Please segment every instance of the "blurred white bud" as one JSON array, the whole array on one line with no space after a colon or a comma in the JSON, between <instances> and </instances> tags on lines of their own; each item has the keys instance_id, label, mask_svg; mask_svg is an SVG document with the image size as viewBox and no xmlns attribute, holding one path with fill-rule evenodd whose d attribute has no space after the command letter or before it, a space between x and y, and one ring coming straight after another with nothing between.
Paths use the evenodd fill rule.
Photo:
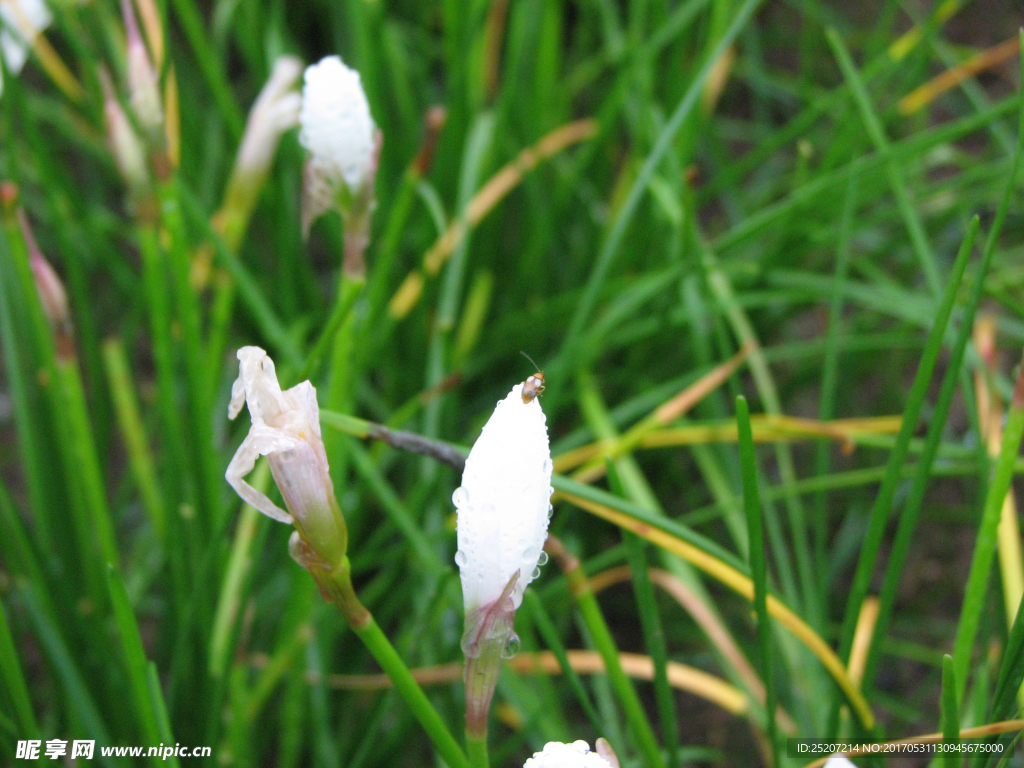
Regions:
<instances>
[{"instance_id":1,"label":"blurred white bud","mask_svg":"<svg viewBox=\"0 0 1024 768\"><path fill-rule=\"evenodd\" d=\"M236 173L252 178L260 178L267 173L282 134L297 125L301 100L299 93L292 88L303 71L301 60L293 56L282 56L275 61L270 77L261 91L250 112L236 162Z\"/></svg>"},{"instance_id":2,"label":"blurred white bud","mask_svg":"<svg viewBox=\"0 0 1024 768\"><path fill-rule=\"evenodd\" d=\"M126 65L131 105L140 126L150 141L163 141L164 119L163 110L157 73L154 68L137 23L131 0L122 0L121 5L125 24L127 43Z\"/></svg>"},{"instance_id":3,"label":"blurred white bud","mask_svg":"<svg viewBox=\"0 0 1024 768\"><path fill-rule=\"evenodd\" d=\"M99 77L104 94L104 115L106 127L107 141L116 165L131 194L135 196L142 194L149 184L149 174L143 146L128 117L115 96L110 76L102 65L99 69Z\"/></svg>"},{"instance_id":4,"label":"blurred white bud","mask_svg":"<svg viewBox=\"0 0 1024 768\"><path fill-rule=\"evenodd\" d=\"M461 486L454 493L453 500L458 510L457 527L458 551L456 558L461 574L466 620L463 651L473 657L476 645L491 638L474 636L481 616L494 611L515 610L521 603L526 586L539 575L539 566L548 559L542 550L547 534L550 506L552 465L545 417L537 397L524 396L524 383L515 386L507 397L498 403L467 458ZM508 606L496 605L506 591Z\"/></svg>"},{"instance_id":5,"label":"blurred white bud","mask_svg":"<svg viewBox=\"0 0 1024 768\"><path fill-rule=\"evenodd\" d=\"M351 196L355 196L367 181L373 164L375 126L371 116L368 103L357 72L346 66L337 55L327 57L305 69L300 119L301 127L300 142L311 154L312 165L335 190L343 183Z\"/></svg>"},{"instance_id":6,"label":"blurred white bud","mask_svg":"<svg viewBox=\"0 0 1024 768\"><path fill-rule=\"evenodd\" d=\"M524 768L612 768L611 763L597 753L591 751L587 742L582 740L578 740L570 744L558 742L548 742L541 751L536 753L524 763Z\"/></svg>"},{"instance_id":7,"label":"blurred white bud","mask_svg":"<svg viewBox=\"0 0 1024 768\"><path fill-rule=\"evenodd\" d=\"M13 74L20 72L26 62L29 50L36 36L52 22L53 16L44 0L1 0L0 5L0 47L7 70ZM0 94L3 88L2 70L0 70Z\"/></svg>"}]
</instances>

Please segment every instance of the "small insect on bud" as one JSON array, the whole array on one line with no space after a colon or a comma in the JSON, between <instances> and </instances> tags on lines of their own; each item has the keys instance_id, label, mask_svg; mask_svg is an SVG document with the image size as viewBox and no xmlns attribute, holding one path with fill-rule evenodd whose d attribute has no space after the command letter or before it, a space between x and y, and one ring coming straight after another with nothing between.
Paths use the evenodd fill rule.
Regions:
<instances>
[{"instance_id":1,"label":"small insect on bud","mask_svg":"<svg viewBox=\"0 0 1024 768\"><path fill-rule=\"evenodd\" d=\"M543 372L537 372L525 380L522 386L522 399L524 403L528 403L542 393L545 388Z\"/></svg>"},{"instance_id":2,"label":"small insect on bud","mask_svg":"<svg viewBox=\"0 0 1024 768\"><path fill-rule=\"evenodd\" d=\"M523 382L521 392L522 400L524 404L528 403L540 395L545 390L545 379L543 371L538 371L529 377ZM521 351L521 354L525 357L538 368L536 362L525 353Z\"/></svg>"}]
</instances>

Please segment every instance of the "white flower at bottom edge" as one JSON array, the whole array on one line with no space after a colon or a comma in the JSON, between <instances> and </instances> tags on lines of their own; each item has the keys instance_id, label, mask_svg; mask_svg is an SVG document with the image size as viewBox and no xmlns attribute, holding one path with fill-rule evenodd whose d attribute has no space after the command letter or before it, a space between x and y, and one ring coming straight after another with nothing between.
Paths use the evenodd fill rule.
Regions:
<instances>
[{"instance_id":1,"label":"white flower at bottom edge","mask_svg":"<svg viewBox=\"0 0 1024 768\"><path fill-rule=\"evenodd\" d=\"M611 768L611 764L595 752L591 751L587 742L582 740L578 740L569 744L558 742L550 742L545 745L542 751L536 753L524 763L523 768Z\"/></svg>"},{"instance_id":2,"label":"white flower at bottom edge","mask_svg":"<svg viewBox=\"0 0 1024 768\"><path fill-rule=\"evenodd\" d=\"M239 376L232 388L229 417L234 420L244 404L248 405L252 421L250 430L228 466L226 478L242 499L259 511L276 520L289 524L294 522L292 515L275 505L268 497L251 486L244 478L252 470L259 455L267 455L273 476L290 511L303 523L306 514L320 510L330 510L336 503L319 424L319 412L315 388L307 380L285 391L281 391L273 361L262 348L249 345L238 350Z\"/></svg>"},{"instance_id":3,"label":"white flower at bottom edge","mask_svg":"<svg viewBox=\"0 0 1024 768\"><path fill-rule=\"evenodd\" d=\"M13 74L20 72L27 59L29 49L36 35L51 24L53 18L50 10L43 0L0 0L0 48L8 71ZM0 70L0 94L3 87L2 70Z\"/></svg>"},{"instance_id":4,"label":"white flower at bottom edge","mask_svg":"<svg viewBox=\"0 0 1024 768\"><path fill-rule=\"evenodd\" d=\"M857 768L844 754L837 753L829 757L824 764L822 768Z\"/></svg>"}]
</instances>

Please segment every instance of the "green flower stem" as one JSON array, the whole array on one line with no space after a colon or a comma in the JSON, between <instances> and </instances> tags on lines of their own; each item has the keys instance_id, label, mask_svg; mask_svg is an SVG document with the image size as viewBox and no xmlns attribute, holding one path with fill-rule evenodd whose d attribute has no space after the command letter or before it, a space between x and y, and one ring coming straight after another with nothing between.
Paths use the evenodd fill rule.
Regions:
<instances>
[{"instance_id":1,"label":"green flower stem","mask_svg":"<svg viewBox=\"0 0 1024 768\"><path fill-rule=\"evenodd\" d=\"M573 555L554 537L549 536L544 549L558 561L568 580L570 590L576 602L583 620L598 652L602 657L608 677L624 710L628 722L648 768L665 768L662 752L634 687L622 668L618 650L579 560Z\"/></svg>"},{"instance_id":2,"label":"green flower stem","mask_svg":"<svg viewBox=\"0 0 1024 768\"><path fill-rule=\"evenodd\" d=\"M352 410L352 393L354 384L358 377L358 371L354 370L353 338L355 327L353 307L365 288L365 276L346 272L343 268L340 278L336 306L338 318L334 333L325 337L331 349L329 384L327 394L327 408L344 412ZM327 454L331 457L332 476L338 484L343 479L346 467L347 451L345 441L334 435L326 441Z\"/></svg>"},{"instance_id":3,"label":"green flower stem","mask_svg":"<svg viewBox=\"0 0 1024 768\"><path fill-rule=\"evenodd\" d=\"M310 378L316 371L317 367L342 325L348 318L365 283L365 279L342 279L334 306L321 334L315 343L299 373L296 377L296 381L302 381Z\"/></svg>"},{"instance_id":4,"label":"green flower stem","mask_svg":"<svg viewBox=\"0 0 1024 768\"><path fill-rule=\"evenodd\" d=\"M406 665L367 609L361 604L352 585L348 556L328 575L311 570L325 596L337 606L352 629L371 653L433 742L438 752L450 768L470 768L470 762Z\"/></svg>"},{"instance_id":5,"label":"green flower stem","mask_svg":"<svg viewBox=\"0 0 1024 768\"><path fill-rule=\"evenodd\" d=\"M467 751L471 768L489 768L489 759L487 746L486 731L483 736L477 736L470 734L467 728Z\"/></svg>"}]
</instances>

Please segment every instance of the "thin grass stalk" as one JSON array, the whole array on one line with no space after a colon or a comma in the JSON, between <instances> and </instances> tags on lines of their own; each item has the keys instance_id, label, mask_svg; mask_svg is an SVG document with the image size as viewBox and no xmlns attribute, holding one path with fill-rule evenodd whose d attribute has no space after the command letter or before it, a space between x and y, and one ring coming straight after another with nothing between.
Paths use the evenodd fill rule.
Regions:
<instances>
[{"instance_id":1,"label":"thin grass stalk","mask_svg":"<svg viewBox=\"0 0 1024 768\"><path fill-rule=\"evenodd\" d=\"M577 484L566 478L554 475L551 482L564 499L585 510L639 535L654 544L682 557L690 563L749 600L753 600L754 590L752 579L744 573L745 568L730 553L717 554L717 545L701 542L702 538L675 522L657 517L633 504L591 487ZM823 665L839 687L864 728L870 730L874 724L874 716L864 696L852 682L844 666L830 646L797 615L772 594L766 599L769 613L807 646Z\"/></svg>"},{"instance_id":2,"label":"thin grass stalk","mask_svg":"<svg viewBox=\"0 0 1024 768\"><path fill-rule=\"evenodd\" d=\"M47 552L58 552L49 522L57 503L53 497L54 487L46 478L46 468L51 464L45 447L47 430L42 428L33 394L36 390L28 375L28 369L32 367L27 352L23 352L23 340L16 329L16 310L11 301L17 296L7 267L11 262L7 232L0 232L0 338L2 342L5 377L10 393L13 415L18 437L19 453L31 508L41 549ZM47 569L53 570L54 563L50 562Z\"/></svg>"},{"instance_id":3,"label":"thin grass stalk","mask_svg":"<svg viewBox=\"0 0 1024 768\"><path fill-rule=\"evenodd\" d=\"M265 517L245 503L237 523L214 614L208 656L208 669L211 676L216 679L223 677L228 665L231 643L241 607L243 586L252 564L253 546L257 529ZM265 493L270 481L270 467L266 461L260 460L250 480L251 485L260 493Z\"/></svg>"},{"instance_id":4,"label":"thin grass stalk","mask_svg":"<svg viewBox=\"0 0 1024 768\"><path fill-rule=\"evenodd\" d=\"M735 12L731 24L698 69L690 85L658 136L657 140L632 184L622 205L617 211L588 278L581 298L574 312L555 362L560 371L553 372L552 380L557 382L565 372L565 368L590 319L609 269L618 251L628 226L634 215L655 171L671 148L675 136L697 104L712 69L724 51L730 46L763 0L746 0Z\"/></svg>"},{"instance_id":5,"label":"thin grass stalk","mask_svg":"<svg viewBox=\"0 0 1024 768\"><path fill-rule=\"evenodd\" d=\"M984 607L1003 500L1012 480L1014 463L1024 434L1024 369L1018 377L1009 408L1000 452L986 496L956 634L953 655L958 691L958 700L962 699L968 677L973 645Z\"/></svg>"},{"instance_id":6,"label":"thin grass stalk","mask_svg":"<svg viewBox=\"0 0 1024 768\"><path fill-rule=\"evenodd\" d=\"M744 505L748 528L750 569L754 589L753 600L762 679L765 687L765 724L773 765L779 765L779 743L775 720L776 696L772 663L772 648L770 618L767 606L767 597L769 590L765 546L762 527L762 510L759 497L756 462L750 424L749 410L745 398L741 396L736 399L736 417L738 430Z\"/></svg>"},{"instance_id":7,"label":"thin grass stalk","mask_svg":"<svg viewBox=\"0 0 1024 768\"><path fill-rule=\"evenodd\" d=\"M197 295L191 283L190 274L192 254L186 240L184 220L176 193L178 184L163 184L159 191L161 206L161 222L168 235L168 247L165 253L175 307L174 322L180 326L178 340L184 361L185 399L188 407L178 417L186 424L189 452L196 484L198 513L196 521L201 530L209 531L208 526L215 525L221 516L220 489L222 484L220 462L213 452L212 418L211 409L212 393L206 389L207 377L202 335L203 320Z\"/></svg>"},{"instance_id":8,"label":"thin grass stalk","mask_svg":"<svg viewBox=\"0 0 1024 768\"><path fill-rule=\"evenodd\" d=\"M146 294L152 351L156 370L158 405L162 425L161 441L164 446L161 473L163 477L179 479L170 489L173 495L168 500L173 507L182 501L182 489L186 482L185 439L181 427L179 405L175 396L177 390L173 340L171 334L171 313L166 289L167 279L164 255L159 243L159 233L154 225L140 224L137 234L142 261L143 287Z\"/></svg>"},{"instance_id":9,"label":"thin grass stalk","mask_svg":"<svg viewBox=\"0 0 1024 768\"><path fill-rule=\"evenodd\" d=\"M866 596L897 487L902 478L911 437L916 428L930 381L942 347L946 330L970 254L969 250L961 249L947 279L946 287L935 314L935 320L926 342L908 397L900 430L893 445L882 482L869 513L867 527L849 592L840 635L839 656L848 659L860 606Z\"/></svg>"},{"instance_id":10,"label":"thin grass stalk","mask_svg":"<svg viewBox=\"0 0 1024 768\"><path fill-rule=\"evenodd\" d=\"M44 314L36 284L29 263L28 244L12 210L4 212L4 225L9 254L12 258L14 270L13 279L25 303L39 367L38 380L49 407L49 418L57 435L64 475L72 501L71 510L79 560L92 609L97 610L107 604L103 562L119 563L105 490L89 422L89 415L70 336L62 334L59 350L54 332Z\"/></svg>"},{"instance_id":11,"label":"thin grass stalk","mask_svg":"<svg viewBox=\"0 0 1024 768\"><path fill-rule=\"evenodd\" d=\"M777 514L770 508L764 519L778 565L779 579L783 593L792 601L802 604L809 621L820 626L822 619L822 602L816 599L818 579L815 575L806 533L809 529L804 508L799 496L792 489L797 478L791 451L785 445L776 445L775 453L782 481L781 487L786 506L792 535L794 556L790 556ZM774 380L760 347L760 343L749 317L737 301L730 279L720 267L717 256L701 243L703 265L709 285L716 299L720 303L736 337L746 346L750 346L749 364L756 388L767 412L773 415L781 414L782 406ZM795 560L800 587L798 592L793 578L790 562ZM694 225L694 235L703 241Z\"/></svg>"},{"instance_id":12,"label":"thin grass stalk","mask_svg":"<svg viewBox=\"0 0 1024 768\"><path fill-rule=\"evenodd\" d=\"M466 261L470 240L468 236L460 241L447 265L438 299L437 312L430 338L427 356L426 387L436 386L444 379L449 351L449 340L455 325L466 269ZM458 209L462 217L477 186L494 139L495 123L494 115L488 111L476 117L465 143L459 180L458 197ZM436 438L439 433L442 403L441 397L429 401L424 409L423 424L423 435L429 438ZM432 480L436 466L426 461L422 466L423 480Z\"/></svg>"},{"instance_id":13,"label":"thin grass stalk","mask_svg":"<svg viewBox=\"0 0 1024 768\"><path fill-rule=\"evenodd\" d=\"M824 345L825 351L822 368L819 418L824 422L836 416L836 397L839 381L839 363L840 347L838 343L842 326L843 288L847 280L851 258L851 230L858 197L857 176L851 175L848 181L840 223L836 253L836 263L833 275L833 288L829 309L829 316ZM825 490L815 495L814 514L814 543L816 567L819 573L826 573L826 533L827 511ZM818 442L815 458L815 477L821 477L829 472L831 463L829 457L830 446L824 442Z\"/></svg>"},{"instance_id":14,"label":"thin grass stalk","mask_svg":"<svg viewBox=\"0 0 1024 768\"><path fill-rule=\"evenodd\" d=\"M28 739L39 739L39 728L32 706L28 688L8 621L4 605L0 601L0 681L7 696L7 701L19 734Z\"/></svg>"},{"instance_id":15,"label":"thin grass stalk","mask_svg":"<svg viewBox=\"0 0 1024 768\"><path fill-rule=\"evenodd\" d=\"M951 349L948 365L930 419L923 452L915 470L914 479L902 509L882 583L878 619L871 637L865 669L865 682L870 688L877 667L880 641L887 631L901 577L904 573L905 563L912 547L915 528L931 477L931 470L941 442L949 410L959 381L964 354L972 331L974 314L981 297L989 263L983 258L980 264ZM974 216L964 237L957 260L965 253L971 254L979 225L979 218Z\"/></svg>"},{"instance_id":16,"label":"thin grass stalk","mask_svg":"<svg viewBox=\"0 0 1024 768\"><path fill-rule=\"evenodd\" d=\"M877 150L884 161L888 178L901 215L907 228L910 239L931 293L936 296L940 294L941 282L935 258L919 216L911 200L899 165L891 144L885 134L884 129L871 103L863 80L855 65L843 40L833 27L826 30L826 39L831 47L845 79L851 90L866 128Z\"/></svg>"},{"instance_id":17,"label":"thin grass stalk","mask_svg":"<svg viewBox=\"0 0 1024 768\"><path fill-rule=\"evenodd\" d=\"M165 546L168 541L168 512L162 489L139 408L137 395L132 381L128 362L122 341L115 337L110 337L103 342L103 357L106 367L110 393L118 423L128 452L129 462L143 502L158 540Z\"/></svg>"},{"instance_id":18,"label":"thin grass stalk","mask_svg":"<svg viewBox=\"0 0 1024 768\"><path fill-rule=\"evenodd\" d=\"M565 647L552 620L544 609L543 604L534 590L527 590L524 594L524 603L537 630L557 662L562 673L568 682L583 710L593 726L598 730L604 730L602 720L585 688L579 675L571 664Z\"/></svg>"},{"instance_id":19,"label":"thin grass stalk","mask_svg":"<svg viewBox=\"0 0 1024 768\"><path fill-rule=\"evenodd\" d=\"M668 678L668 657L662 621L655 598L653 587L647 573L647 560L643 540L627 531L624 535L629 552L629 560L635 597L644 635L645 645L652 660L654 685L661 728L666 754L666 768L677 768L679 764L679 737L674 696Z\"/></svg>"},{"instance_id":20,"label":"thin grass stalk","mask_svg":"<svg viewBox=\"0 0 1024 768\"><path fill-rule=\"evenodd\" d=\"M580 563L556 538L549 536L544 549L557 560L568 580L569 589L578 607L582 621L605 665L610 682L628 723L637 747L649 768L664 768L665 764L653 730L634 687L622 667L617 647Z\"/></svg>"},{"instance_id":21,"label":"thin grass stalk","mask_svg":"<svg viewBox=\"0 0 1024 768\"><path fill-rule=\"evenodd\" d=\"M352 628L380 665L382 669L394 683L396 688L416 718L424 728L442 757L453 768L469 768L470 763L425 695L422 689L412 676L409 669L370 615L366 622Z\"/></svg>"},{"instance_id":22,"label":"thin grass stalk","mask_svg":"<svg viewBox=\"0 0 1024 768\"><path fill-rule=\"evenodd\" d=\"M171 0L171 4L195 56L208 87L214 97L219 113L235 143L241 139L243 133L245 121L243 113L232 93L232 89L226 78L225 69L207 36L202 17L194 0Z\"/></svg>"},{"instance_id":23,"label":"thin grass stalk","mask_svg":"<svg viewBox=\"0 0 1024 768\"><path fill-rule=\"evenodd\" d=\"M946 768L958 768L961 762L961 756L955 749L955 745L959 742L960 722L959 708L956 683L952 657L948 654L944 654L942 666L941 709L941 717L943 737L943 743L951 748L944 754L944 763Z\"/></svg>"},{"instance_id":24,"label":"thin grass stalk","mask_svg":"<svg viewBox=\"0 0 1024 768\"><path fill-rule=\"evenodd\" d=\"M171 728L169 715L164 698L159 675L155 662L150 661L147 668L147 680L150 697L150 705L156 716L161 742L168 745L176 742ZM171 754L166 758L162 758L161 764L167 762L170 766L180 768L180 760L176 754Z\"/></svg>"},{"instance_id":25,"label":"thin grass stalk","mask_svg":"<svg viewBox=\"0 0 1024 768\"><path fill-rule=\"evenodd\" d=\"M643 540L628 532L624 532L634 591L644 639L654 667L653 679L660 722L666 746L666 768L675 768L678 764L679 741L674 699L668 678L668 660L661 620L655 600L654 592L647 571L647 563ZM625 498L627 494L615 465L610 458L605 458L606 470L612 492Z\"/></svg>"},{"instance_id":26,"label":"thin grass stalk","mask_svg":"<svg viewBox=\"0 0 1024 768\"><path fill-rule=\"evenodd\" d=\"M122 578L117 570L112 566L107 567L107 581L114 618L120 641L120 648L129 681L129 688L133 701L133 710L142 734L151 745L161 742L157 717L152 706L147 677L148 662L146 657L134 612ZM156 764L161 761L158 756L152 763Z\"/></svg>"}]
</instances>

